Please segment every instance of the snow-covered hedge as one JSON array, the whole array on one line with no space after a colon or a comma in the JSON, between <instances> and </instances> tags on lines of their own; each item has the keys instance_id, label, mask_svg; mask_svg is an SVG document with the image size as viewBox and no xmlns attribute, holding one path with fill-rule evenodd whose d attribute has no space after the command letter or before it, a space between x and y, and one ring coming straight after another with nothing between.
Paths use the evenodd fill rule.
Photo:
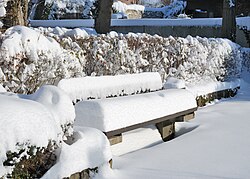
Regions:
<instances>
[{"instance_id":1,"label":"snow-covered hedge","mask_svg":"<svg viewBox=\"0 0 250 179\"><path fill-rule=\"evenodd\" d=\"M33 30L26 27L17 26L9 29L2 35L0 51L0 82L8 91L23 93L33 93L36 89L44 84L56 84L62 79L67 78L87 76L114 75L130 73L153 72L159 72L163 81L169 77L175 77L183 80L187 83L196 83L201 80L224 81L230 78L237 77L241 74L242 55L241 48L237 45L226 39L193 37L189 36L185 38L173 37L164 38L157 35L152 36L147 34L134 34L132 33L125 35L112 32L106 35L88 35L80 33L83 29L72 30L71 32L64 30L60 31L60 27L52 30L37 29ZM62 34L57 35L53 33Z\"/></svg>"},{"instance_id":2,"label":"snow-covered hedge","mask_svg":"<svg viewBox=\"0 0 250 179\"><path fill-rule=\"evenodd\" d=\"M162 79L165 79L170 76L185 80L188 83L195 83L203 79L218 80L223 81L232 77L238 77L241 72L242 53L239 46L226 39L212 39L198 37L176 38L172 37L164 38L156 35L152 36L147 34L132 34L124 35L113 32L107 35L91 36L82 40L77 40L78 49L65 42L64 47L78 52L84 54L86 60L85 67L85 71L87 75L113 75L127 73L136 73L152 71L161 73Z\"/></svg>"},{"instance_id":3,"label":"snow-covered hedge","mask_svg":"<svg viewBox=\"0 0 250 179\"><path fill-rule=\"evenodd\" d=\"M19 162L23 160L29 159L38 154L46 152L51 153L55 148L60 147L61 143L65 137L73 134L73 124L75 116L75 111L72 103L68 96L60 89L54 86L44 86L35 93L31 95L20 95L9 93L0 93L0 167L0 177L10 174L17 168ZM40 176L38 172L36 176ZM24 168L28 166L23 166Z\"/></svg>"}]
</instances>

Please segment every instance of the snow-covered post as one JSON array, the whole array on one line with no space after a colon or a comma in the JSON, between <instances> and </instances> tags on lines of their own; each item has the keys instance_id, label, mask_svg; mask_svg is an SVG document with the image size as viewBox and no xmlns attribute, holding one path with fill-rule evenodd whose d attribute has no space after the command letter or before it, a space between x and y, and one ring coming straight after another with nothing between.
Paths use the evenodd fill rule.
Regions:
<instances>
[{"instance_id":1,"label":"snow-covered post","mask_svg":"<svg viewBox=\"0 0 250 179\"><path fill-rule=\"evenodd\" d=\"M233 41L237 40L236 39L236 1L238 0L223 0L223 12L222 29L222 37L227 38Z\"/></svg>"},{"instance_id":2,"label":"snow-covered post","mask_svg":"<svg viewBox=\"0 0 250 179\"><path fill-rule=\"evenodd\" d=\"M98 5L97 8L97 12L95 20L95 29L97 32L98 33L108 33L110 30L111 22L111 18L112 8L113 0L99 0L97 1Z\"/></svg>"}]
</instances>

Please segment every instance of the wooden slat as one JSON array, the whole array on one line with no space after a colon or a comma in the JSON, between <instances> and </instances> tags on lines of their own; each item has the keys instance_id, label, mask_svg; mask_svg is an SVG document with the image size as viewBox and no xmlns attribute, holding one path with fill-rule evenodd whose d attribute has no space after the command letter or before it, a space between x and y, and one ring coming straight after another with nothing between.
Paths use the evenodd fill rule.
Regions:
<instances>
[{"instance_id":1,"label":"wooden slat","mask_svg":"<svg viewBox=\"0 0 250 179\"><path fill-rule=\"evenodd\" d=\"M188 114L192 113L197 110L197 107L194 108L190 109L173 114L159 118L145 122L136 124L134 125L119 129L107 132L104 132L104 133L108 138L116 135L121 134L128 131L143 127L153 124L159 123L165 121L169 121L169 125L177 120L176 118Z\"/></svg>"}]
</instances>

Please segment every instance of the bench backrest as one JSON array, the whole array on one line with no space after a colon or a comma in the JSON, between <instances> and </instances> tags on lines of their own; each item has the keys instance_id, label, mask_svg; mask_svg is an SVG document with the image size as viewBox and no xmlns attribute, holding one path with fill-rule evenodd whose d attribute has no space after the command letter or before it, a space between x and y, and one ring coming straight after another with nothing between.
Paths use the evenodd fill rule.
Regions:
<instances>
[{"instance_id":1,"label":"bench backrest","mask_svg":"<svg viewBox=\"0 0 250 179\"><path fill-rule=\"evenodd\" d=\"M89 77L91 76L79 78L64 79L59 82L58 87L65 91L70 97L72 101L76 102L89 99L99 99L118 96L122 96L135 94L155 91L159 90L163 88L161 78L158 72L146 72L145 73L133 74L129 74L113 76L107 76Z\"/></svg>"}]
</instances>

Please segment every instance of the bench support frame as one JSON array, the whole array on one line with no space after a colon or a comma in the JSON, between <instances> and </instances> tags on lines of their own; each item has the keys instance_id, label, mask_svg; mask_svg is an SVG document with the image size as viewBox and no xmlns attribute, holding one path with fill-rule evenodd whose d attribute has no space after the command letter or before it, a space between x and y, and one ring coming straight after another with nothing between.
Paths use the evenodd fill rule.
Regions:
<instances>
[{"instance_id":1,"label":"bench support frame","mask_svg":"<svg viewBox=\"0 0 250 179\"><path fill-rule=\"evenodd\" d=\"M198 110L197 109L197 108L198 107L194 108L183 111L166 116L152 120L146 122L133 125L123 128L107 132L104 132L104 133L108 138L110 142L111 146L112 145L122 142L122 133L133 130L139 128L155 124L159 131L162 137L163 141L167 141L173 139L175 134L175 122L181 122L189 120L193 118L194 116L194 111Z\"/></svg>"}]
</instances>

